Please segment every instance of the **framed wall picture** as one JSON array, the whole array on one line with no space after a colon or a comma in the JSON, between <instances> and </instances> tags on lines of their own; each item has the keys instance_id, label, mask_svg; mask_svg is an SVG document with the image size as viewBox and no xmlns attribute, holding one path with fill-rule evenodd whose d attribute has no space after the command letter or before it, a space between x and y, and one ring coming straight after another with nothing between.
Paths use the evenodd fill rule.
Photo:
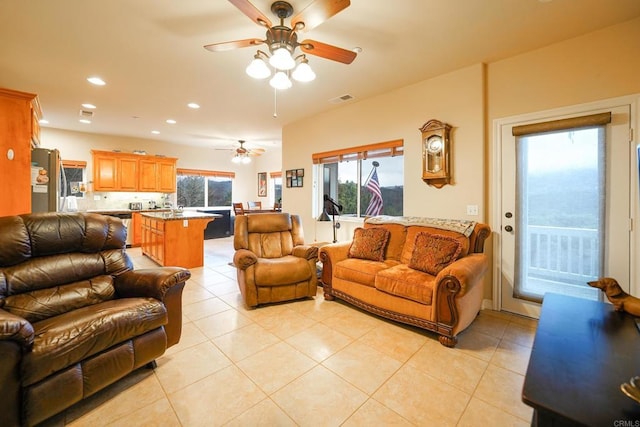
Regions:
<instances>
[{"instance_id":1,"label":"framed wall picture","mask_svg":"<svg viewBox=\"0 0 640 427\"><path fill-rule=\"evenodd\" d=\"M286 170L285 176L286 178L286 186L291 188L292 187L303 187L304 169L292 169L290 170Z\"/></svg>"},{"instance_id":2,"label":"framed wall picture","mask_svg":"<svg viewBox=\"0 0 640 427\"><path fill-rule=\"evenodd\" d=\"M266 197L267 195L267 173L265 172L262 172L258 173L258 196L261 197Z\"/></svg>"}]
</instances>

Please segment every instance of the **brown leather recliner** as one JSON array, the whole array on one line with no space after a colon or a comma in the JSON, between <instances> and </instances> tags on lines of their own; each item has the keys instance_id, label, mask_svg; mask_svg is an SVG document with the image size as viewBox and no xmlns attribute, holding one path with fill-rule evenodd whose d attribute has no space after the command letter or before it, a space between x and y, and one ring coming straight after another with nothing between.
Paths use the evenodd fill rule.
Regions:
<instances>
[{"instance_id":1,"label":"brown leather recliner","mask_svg":"<svg viewBox=\"0 0 640 427\"><path fill-rule=\"evenodd\" d=\"M310 245L305 245L302 225L299 216L286 213L263 213L236 216L234 230L234 264L237 269L238 284L247 306L254 307L260 304L285 301L315 296L317 289L317 277L316 268L318 248Z\"/></svg>"},{"instance_id":2,"label":"brown leather recliner","mask_svg":"<svg viewBox=\"0 0 640 427\"><path fill-rule=\"evenodd\" d=\"M119 219L95 214L77 213L64 214L49 213L0 217L0 397L0 425L8 426L37 424L143 366L155 366L154 360L170 346L178 342L181 334L181 296L185 281L191 276L188 270L176 267L134 270L130 259L125 251L126 229Z\"/></svg>"}]
</instances>

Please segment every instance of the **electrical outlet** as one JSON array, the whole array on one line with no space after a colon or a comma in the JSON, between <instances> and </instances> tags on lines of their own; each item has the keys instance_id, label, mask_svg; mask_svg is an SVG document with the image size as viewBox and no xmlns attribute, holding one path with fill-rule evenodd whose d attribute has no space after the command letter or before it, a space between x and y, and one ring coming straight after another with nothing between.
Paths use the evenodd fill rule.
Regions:
<instances>
[{"instance_id":1,"label":"electrical outlet","mask_svg":"<svg viewBox=\"0 0 640 427\"><path fill-rule=\"evenodd\" d=\"M478 209L478 205L467 205L467 215L474 216L478 216L479 212Z\"/></svg>"},{"instance_id":2,"label":"electrical outlet","mask_svg":"<svg viewBox=\"0 0 640 427\"><path fill-rule=\"evenodd\" d=\"M94 201L98 201L102 199L101 198L99 195L94 195Z\"/></svg>"}]
</instances>

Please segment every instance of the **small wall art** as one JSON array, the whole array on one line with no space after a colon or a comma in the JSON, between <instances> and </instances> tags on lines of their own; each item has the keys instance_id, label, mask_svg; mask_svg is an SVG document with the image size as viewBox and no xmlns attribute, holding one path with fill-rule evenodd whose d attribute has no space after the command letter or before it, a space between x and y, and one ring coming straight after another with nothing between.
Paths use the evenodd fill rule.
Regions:
<instances>
[{"instance_id":1,"label":"small wall art","mask_svg":"<svg viewBox=\"0 0 640 427\"><path fill-rule=\"evenodd\" d=\"M286 170L286 187L303 187L304 169L296 169Z\"/></svg>"},{"instance_id":2,"label":"small wall art","mask_svg":"<svg viewBox=\"0 0 640 427\"><path fill-rule=\"evenodd\" d=\"M266 197L267 195L267 173L265 172L262 172L258 173L258 196L261 197Z\"/></svg>"}]
</instances>

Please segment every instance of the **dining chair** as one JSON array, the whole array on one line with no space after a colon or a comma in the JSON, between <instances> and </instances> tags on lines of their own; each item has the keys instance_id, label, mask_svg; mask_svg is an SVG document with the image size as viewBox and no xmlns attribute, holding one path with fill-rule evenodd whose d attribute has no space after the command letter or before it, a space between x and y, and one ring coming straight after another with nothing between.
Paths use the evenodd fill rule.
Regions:
<instances>
[{"instance_id":1,"label":"dining chair","mask_svg":"<svg viewBox=\"0 0 640 427\"><path fill-rule=\"evenodd\" d=\"M245 213L242 203L233 203L233 207L234 213L236 216L240 215L244 215Z\"/></svg>"},{"instance_id":2,"label":"dining chair","mask_svg":"<svg viewBox=\"0 0 640 427\"><path fill-rule=\"evenodd\" d=\"M250 201L248 203L247 201L248 210L261 210L262 208L261 201L253 201L255 202Z\"/></svg>"}]
</instances>

